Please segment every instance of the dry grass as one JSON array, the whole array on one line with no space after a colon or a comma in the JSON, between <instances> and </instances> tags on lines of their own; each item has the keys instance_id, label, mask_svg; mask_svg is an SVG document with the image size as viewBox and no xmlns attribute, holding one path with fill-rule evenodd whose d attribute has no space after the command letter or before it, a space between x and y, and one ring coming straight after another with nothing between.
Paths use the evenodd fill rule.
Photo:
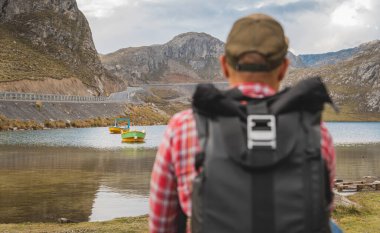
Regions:
<instances>
[{"instance_id":1,"label":"dry grass","mask_svg":"<svg viewBox=\"0 0 380 233\"><path fill-rule=\"evenodd\" d=\"M19 38L10 30L5 25L0 25L0 82L7 82L25 79L36 80L40 80L48 77L58 79L66 78L76 76L73 72L68 69L68 67L59 61L46 54L42 53L31 46L29 42Z\"/></svg>"},{"instance_id":2,"label":"dry grass","mask_svg":"<svg viewBox=\"0 0 380 233\"><path fill-rule=\"evenodd\" d=\"M177 91L167 88L151 88L150 91L155 95L163 99L168 100L177 98L181 96L181 94Z\"/></svg>"},{"instance_id":3,"label":"dry grass","mask_svg":"<svg viewBox=\"0 0 380 233\"><path fill-rule=\"evenodd\" d=\"M2 115L0 115L0 131L4 131L18 129L24 130L31 129L35 130L40 129L42 129L44 126L41 124L35 121L31 120L26 120L26 121L15 119L9 119Z\"/></svg>"},{"instance_id":4,"label":"dry grass","mask_svg":"<svg viewBox=\"0 0 380 233\"><path fill-rule=\"evenodd\" d=\"M130 117L131 122L135 125L158 125L167 124L167 123L169 119L171 117L164 112L160 110L152 104L148 104L146 105L129 105L125 111L125 114Z\"/></svg>"},{"instance_id":5,"label":"dry grass","mask_svg":"<svg viewBox=\"0 0 380 233\"><path fill-rule=\"evenodd\" d=\"M36 130L46 128L56 129L57 128L69 128L73 127L77 128L98 127L105 127L113 124L114 118L102 118L100 117L88 119L78 119L73 121L61 120L45 120L42 124L32 120L27 120L9 119L2 115L0 115L0 131L17 130L29 130L31 129Z\"/></svg>"},{"instance_id":6,"label":"dry grass","mask_svg":"<svg viewBox=\"0 0 380 233\"><path fill-rule=\"evenodd\" d=\"M360 112L359 112L353 108L355 107L349 105L345 105L340 107L340 112L336 114L332 108L328 106L324 112L323 115L323 120L325 121L338 122L376 122L380 121L380 113Z\"/></svg>"}]
</instances>

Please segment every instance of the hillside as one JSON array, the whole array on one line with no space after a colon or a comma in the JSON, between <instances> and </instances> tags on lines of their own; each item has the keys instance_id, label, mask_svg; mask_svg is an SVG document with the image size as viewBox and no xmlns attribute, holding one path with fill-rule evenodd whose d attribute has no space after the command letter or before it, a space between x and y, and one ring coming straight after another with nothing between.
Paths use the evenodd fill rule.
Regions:
<instances>
[{"instance_id":1,"label":"hillside","mask_svg":"<svg viewBox=\"0 0 380 233\"><path fill-rule=\"evenodd\" d=\"M324 79L329 88L333 98L342 110L342 114L337 116L329 111L326 119L335 120L380 120L380 41L378 40L340 51L318 54L295 55L289 51L288 56L291 62L291 68L282 86L291 86L299 80L305 78L318 75ZM101 60L106 68L112 73L132 83L154 83L158 82L166 83L196 82L225 80L222 76L218 62L218 58L223 52L224 43L209 35L202 33L186 33L177 36L166 44L124 49L102 56ZM145 95L154 95L154 93L148 93Z\"/></svg>"},{"instance_id":2,"label":"hillside","mask_svg":"<svg viewBox=\"0 0 380 233\"><path fill-rule=\"evenodd\" d=\"M113 53L101 56L101 60L107 70L115 75L135 84L141 83L170 82L194 82L223 80L218 61L219 56L223 53L224 47L223 42L205 33L188 32L177 36L165 44L133 48L121 49Z\"/></svg>"},{"instance_id":3,"label":"hillside","mask_svg":"<svg viewBox=\"0 0 380 233\"><path fill-rule=\"evenodd\" d=\"M0 90L5 91L36 92L47 93L89 95L101 95L119 90L119 86L126 86L124 82L108 73L103 67L98 57L92 38L91 30L85 17L78 8L75 0L53 1L31 0L27 1L17 0L0 0ZM58 88L64 86L69 88ZM29 82L38 80L38 82Z\"/></svg>"},{"instance_id":4,"label":"hillside","mask_svg":"<svg viewBox=\"0 0 380 233\"><path fill-rule=\"evenodd\" d=\"M341 107L344 116L359 117L362 119L374 117L372 120L380 120L380 40L379 40L360 45L357 49L357 52L350 57L329 65L320 66L308 68L291 69L284 85L291 85L301 79L312 76L318 75L322 77L328 86L332 96L336 103Z\"/></svg>"},{"instance_id":5,"label":"hillside","mask_svg":"<svg viewBox=\"0 0 380 233\"><path fill-rule=\"evenodd\" d=\"M359 46L354 48L346 49L335 52L331 52L320 54L302 54L297 56L290 52L288 53L288 57L291 61L293 68L297 68L320 67L325 65L334 64L351 58L362 50Z\"/></svg>"}]
</instances>

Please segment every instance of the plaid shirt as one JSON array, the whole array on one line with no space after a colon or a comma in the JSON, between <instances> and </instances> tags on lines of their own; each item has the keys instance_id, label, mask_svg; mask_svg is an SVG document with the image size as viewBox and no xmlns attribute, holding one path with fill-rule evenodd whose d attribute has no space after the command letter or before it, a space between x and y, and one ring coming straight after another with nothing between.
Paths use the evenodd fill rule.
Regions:
<instances>
[{"instance_id":1,"label":"plaid shirt","mask_svg":"<svg viewBox=\"0 0 380 233\"><path fill-rule=\"evenodd\" d=\"M191 198L192 182L196 175L194 164L196 153L200 150L195 123L191 108L173 116L167 127L161 144L159 147L153 169L150 187L150 200L149 227L151 233L169 233L177 231L177 218L180 206L187 216L191 216ZM335 154L332 139L324 123L321 123L321 146L322 154L327 164L329 171L331 188L335 175ZM261 98L267 96L274 95L275 91L265 84L257 83L244 83L237 86L244 95L255 98Z\"/></svg>"}]
</instances>

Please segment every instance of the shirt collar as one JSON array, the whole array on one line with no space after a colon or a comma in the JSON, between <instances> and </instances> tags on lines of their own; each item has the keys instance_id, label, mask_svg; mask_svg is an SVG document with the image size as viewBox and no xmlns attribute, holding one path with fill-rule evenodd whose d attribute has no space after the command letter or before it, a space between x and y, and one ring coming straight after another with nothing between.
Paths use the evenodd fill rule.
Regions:
<instances>
[{"instance_id":1,"label":"shirt collar","mask_svg":"<svg viewBox=\"0 0 380 233\"><path fill-rule=\"evenodd\" d=\"M261 98L274 95L276 92L274 89L267 84L256 82L246 82L242 83L239 83L233 86L232 87L232 88L236 88L237 87L243 94L244 95L253 98Z\"/></svg>"}]
</instances>

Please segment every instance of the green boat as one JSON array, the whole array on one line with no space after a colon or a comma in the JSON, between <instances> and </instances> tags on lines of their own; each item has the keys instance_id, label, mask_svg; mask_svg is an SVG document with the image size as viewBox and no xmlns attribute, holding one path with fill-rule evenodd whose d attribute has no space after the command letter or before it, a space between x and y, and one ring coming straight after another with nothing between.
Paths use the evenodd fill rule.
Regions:
<instances>
[{"instance_id":1,"label":"green boat","mask_svg":"<svg viewBox=\"0 0 380 233\"><path fill-rule=\"evenodd\" d=\"M144 142L145 136L146 135L145 130L141 131L135 130L128 130L130 131L126 131L121 134L122 142L127 142L131 143L138 142Z\"/></svg>"}]
</instances>

